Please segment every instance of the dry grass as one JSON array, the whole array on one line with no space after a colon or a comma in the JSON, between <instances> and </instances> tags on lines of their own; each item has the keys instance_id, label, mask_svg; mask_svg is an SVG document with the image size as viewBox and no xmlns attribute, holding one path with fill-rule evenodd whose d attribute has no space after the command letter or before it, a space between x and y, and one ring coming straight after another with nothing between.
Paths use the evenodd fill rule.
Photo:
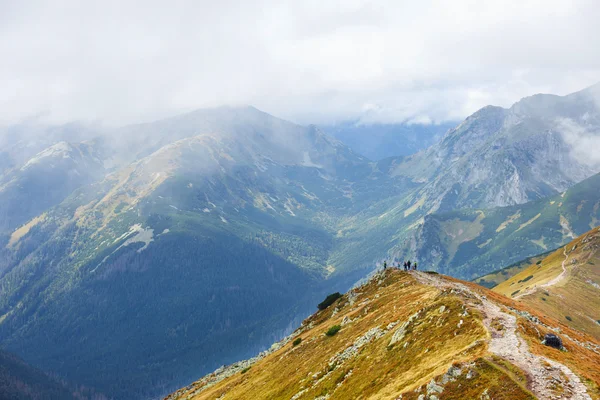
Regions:
<instances>
[{"instance_id":1,"label":"dry grass","mask_svg":"<svg viewBox=\"0 0 600 400\"><path fill-rule=\"evenodd\" d=\"M353 304L347 294L330 307L313 315L305 321L301 344L294 346L292 342L256 363L243 374L238 373L197 394L193 399L291 399L311 399L326 395L331 399L395 399L403 392L403 399L418 398L419 394L426 394L425 387L432 378L439 382L452 365L462 368L465 372L455 380L445 384L441 399L479 398L486 395L494 399L534 399L527 389L527 377L521 370L507 361L488 354L485 342L489 335L482 322L482 316L475 309L465 308L465 300L461 294L417 283L411 274L389 269L380 281L375 280L357 290ZM528 320L519 318L519 333L525 337L533 351L563 363L584 378L593 393L597 393L600 376L600 357L592 351L578 345L567 339L563 339L569 351L563 352L541 345L540 338L545 332ZM384 329L392 322L399 323L383 335L366 344L357 351L356 355L338 363L331 363L331 358L341 353L367 332L377 327ZM526 310L537 316L547 325L555 326L559 323L499 294L487 290L475 284L465 283L471 288L500 304ZM420 311L406 329L404 337L390 347L390 340L401 324ZM594 341L591 337L561 326L569 336L580 341ZM324 333L331 325L342 325L341 330L333 337L327 337ZM354 321L343 326L345 316ZM505 329L497 320L494 329ZM562 390L559 385L555 388L558 395ZM467 370L473 370L467 379Z\"/></svg>"},{"instance_id":2,"label":"dry grass","mask_svg":"<svg viewBox=\"0 0 600 400\"><path fill-rule=\"evenodd\" d=\"M557 250L542 261L541 265L533 265L512 278L494 288L495 292L501 293L509 297L518 289L520 295L537 286L537 289L530 294L520 297L519 301L576 329L589 334L600 340L600 298L598 294L600 289L600 230L596 228L576 239L566 246L568 258L565 264L567 271L566 277L555 285L547 287L539 287L560 275L563 271L561 265L565 257L563 248ZM532 275L531 279L524 281L527 277Z\"/></svg>"}]
</instances>

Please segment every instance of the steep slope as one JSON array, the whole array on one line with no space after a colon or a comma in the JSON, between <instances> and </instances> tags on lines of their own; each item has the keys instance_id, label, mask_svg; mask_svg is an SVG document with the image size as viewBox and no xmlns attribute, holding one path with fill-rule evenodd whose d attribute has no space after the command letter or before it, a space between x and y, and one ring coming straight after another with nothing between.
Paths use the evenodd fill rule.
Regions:
<instances>
[{"instance_id":1,"label":"steep slope","mask_svg":"<svg viewBox=\"0 0 600 400\"><path fill-rule=\"evenodd\" d=\"M381 160L388 157L399 156L408 156L425 149L436 143L450 129L454 127L459 123L448 123L424 125L403 123L393 124L386 124L366 123L359 121L345 122L333 125L321 126L324 131L347 145L357 153L363 155L372 160Z\"/></svg>"},{"instance_id":2,"label":"steep slope","mask_svg":"<svg viewBox=\"0 0 600 400\"><path fill-rule=\"evenodd\" d=\"M0 178L0 233L12 232L20 226L49 208L60 203L76 189L102 178L104 172L101 160L94 146L89 143L75 143L59 142L40 152L30 159L22 167L10 171Z\"/></svg>"},{"instance_id":3,"label":"steep slope","mask_svg":"<svg viewBox=\"0 0 600 400\"><path fill-rule=\"evenodd\" d=\"M418 231L415 242L407 243L406 250L412 257L421 261L424 266L457 276L472 279L511 263L518 262L526 258L555 249L598 225L600 220L600 198L597 193L600 186L600 175L595 175L572 187L563 193L549 198L514 206L475 210L461 210L427 216Z\"/></svg>"},{"instance_id":4,"label":"steep slope","mask_svg":"<svg viewBox=\"0 0 600 400\"><path fill-rule=\"evenodd\" d=\"M66 400L78 398L73 393L62 384L49 376L43 372L28 365L12 354L0 350L0 398L8 400L55 400L62 399Z\"/></svg>"},{"instance_id":5,"label":"steep slope","mask_svg":"<svg viewBox=\"0 0 600 400\"><path fill-rule=\"evenodd\" d=\"M579 237L546 257L538 265L537 263L494 288L494 291L516 299L582 332L586 332L600 340L600 228L595 228Z\"/></svg>"},{"instance_id":6,"label":"steep slope","mask_svg":"<svg viewBox=\"0 0 600 400\"><path fill-rule=\"evenodd\" d=\"M545 317L487 289L446 277L420 272L406 272L387 270L372 277L367 283L350 291L326 309L305 320L293 334L257 357L222 368L171 395L166 399L234 399L241 398L264 399L346 399L350 398L395 399L440 398L445 399L476 398L512 399L555 398L588 399L600 397L600 345L590 337L569 328L550 318ZM559 332L568 351L564 352L539 344L546 332ZM340 327L333 335L325 335L334 326Z\"/></svg>"},{"instance_id":7,"label":"steep slope","mask_svg":"<svg viewBox=\"0 0 600 400\"><path fill-rule=\"evenodd\" d=\"M394 174L412 177L415 181L426 182L418 197L424 197L425 208L434 211L445 211L458 208L483 208L520 204L562 192L574 184L600 171L600 166L578 155L572 141L574 131L584 132L588 135L600 136L600 84L564 97L540 94L523 99L508 109L489 106L478 111L454 129L448 132L441 141L428 149L407 159L395 169Z\"/></svg>"}]
</instances>

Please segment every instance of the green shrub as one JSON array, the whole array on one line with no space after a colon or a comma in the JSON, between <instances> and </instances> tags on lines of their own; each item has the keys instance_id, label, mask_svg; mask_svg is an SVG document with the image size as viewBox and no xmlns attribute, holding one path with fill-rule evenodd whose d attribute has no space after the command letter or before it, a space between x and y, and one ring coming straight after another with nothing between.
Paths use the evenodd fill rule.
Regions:
<instances>
[{"instance_id":1,"label":"green shrub","mask_svg":"<svg viewBox=\"0 0 600 400\"><path fill-rule=\"evenodd\" d=\"M318 304L318 308L319 310L323 310L327 308L342 296L339 292L337 292L327 296L324 301Z\"/></svg>"},{"instance_id":2,"label":"green shrub","mask_svg":"<svg viewBox=\"0 0 600 400\"><path fill-rule=\"evenodd\" d=\"M511 297L512 297L520 292L520 290L518 290L514 291L511 295Z\"/></svg>"},{"instance_id":3,"label":"green shrub","mask_svg":"<svg viewBox=\"0 0 600 400\"><path fill-rule=\"evenodd\" d=\"M572 318L569 316L565 316L565 317L568 321L572 321Z\"/></svg>"},{"instance_id":4,"label":"green shrub","mask_svg":"<svg viewBox=\"0 0 600 400\"><path fill-rule=\"evenodd\" d=\"M296 338L293 342L292 345L295 346L299 345L302 341L302 338L298 337L300 338Z\"/></svg>"},{"instance_id":5,"label":"green shrub","mask_svg":"<svg viewBox=\"0 0 600 400\"><path fill-rule=\"evenodd\" d=\"M325 334L330 337L335 335L336 334L340 331L341 327L340 325L335 325L331 327L330 327L326 333Z\"/></svg>"},{"instance_id":6,"label":"green shrub","mask_svg":"<svg viewBox=\"0 0 600 400\"><path fill-rule=\"evenodd\" d=\"M542 261L543 260L540 260L536 262L536 265L541 265Z\"/></svg>"},{"instance_id":7,"label":"green shrub","mask_svg":"<svg viewBox=\"0 0 600 400\"><path fill-rule=\"evenodd\" d=\"M435 271L425 271L425 273L429 274L438 275L439 273Z\"/></svg>"},{"instance_id":8,"label":"green shrub","mask_svg":"<svg viewBox=\"0 0 600 400\"><path fill-rule=\"evenodd\" d=\"M241 371L241 374L244 374L250 370L251 366L249 366L245 368Z\"/></svg>"},{"instance_id":9,"label":"green shrub","mask_svg":"<svg viewBox=\"0 0 600 400\"><path fill-rule=\"evenodd\" d=\"M533 278L533 275L531 275L527 276L527 277L523 279L518 281L518 283L521 283L526 282Z\"/></svg>"}]
</instances>

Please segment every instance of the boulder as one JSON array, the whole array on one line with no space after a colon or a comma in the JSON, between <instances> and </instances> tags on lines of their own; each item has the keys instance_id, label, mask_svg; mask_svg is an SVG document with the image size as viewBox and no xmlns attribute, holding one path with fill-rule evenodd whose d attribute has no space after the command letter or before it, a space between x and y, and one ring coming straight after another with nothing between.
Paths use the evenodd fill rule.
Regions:
<instances>
[{"instance_id":1,"label":"boulder","mask_svg":"<svg viewBox=\"0 0 600 400\"><path fill-rule=\"evenodd\" d=\"M562 341L559 336L553 334L547 333L549 334L546 334L542 343L547 346L559 349L562 349L563 347Z\"/></svg>"}]
</instances>

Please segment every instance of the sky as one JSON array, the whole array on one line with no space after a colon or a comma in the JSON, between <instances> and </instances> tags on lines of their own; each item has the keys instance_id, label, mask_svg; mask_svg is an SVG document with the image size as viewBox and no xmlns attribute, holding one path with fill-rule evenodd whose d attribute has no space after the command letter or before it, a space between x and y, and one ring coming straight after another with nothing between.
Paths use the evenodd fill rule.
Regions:
<instances>
[{"instance_id":1,"label":"sky","mask_svg":"<svg viewBox=\"0 0 600 400\"><path fill-rule=\"evenodd\" d=\"M75 120L96 121L117 125L148 121L199 108L226 105L252 105L277 116L301 123L329 123L357 119L367 122L437 123L462 119L487 104L508 106L525 96L537 93L568 94L600 81L600 2L596 0L414 1L317 0L189 1L111 1L22 1L0 0L0 123L14 123L33 117L60 123Z\"/></svg>"}]
</instances>

